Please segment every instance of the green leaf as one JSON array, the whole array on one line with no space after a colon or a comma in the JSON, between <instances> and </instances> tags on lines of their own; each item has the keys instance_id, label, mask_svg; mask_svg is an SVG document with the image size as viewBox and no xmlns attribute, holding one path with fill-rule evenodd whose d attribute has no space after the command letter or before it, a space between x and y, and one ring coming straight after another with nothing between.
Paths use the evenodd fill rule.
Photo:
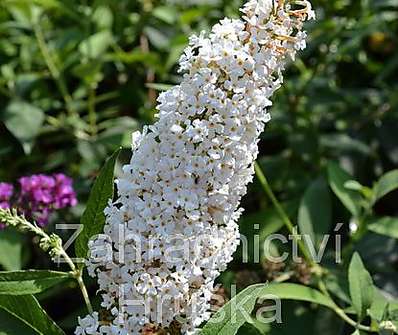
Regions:
<instances>
[{"instance_id":1,"label":"green leaf","mask_svg":"<svg viewBox=\"0 0 398 335\"><path fill-rule=\"evenodd\" d=\"M5 229L7 230L0 231L0 264L5 270L9 271L20 270L22 267L22 251L24 243L24 236L14 230L10 229Z\"/></svg>"},{"instance_id":2,"label":"green leaf","mask_svg":"<svg viewBox=\"0 0 398 335\"><path fill-rule=\"evenodd\" d=\"M83 229L76 241L75 248L77 257L83 258L87 257L88 245L89 240L102 232L105 222L105 217L104 210L108 204L108 200L113 198L114 190L114 168L121 149L117 149L113 154L106 162L95 182L91 190L87 205L81 219L81 224L83 225Z\"/></svg>"},{"instance_id":3,"label":"green leaf","mask_svg":"<svg viewBox=\"0 0 398 335\"><path fill-rule=\"evenodd\" d=\"M345 183L353 179L348 173L339 167L339 165L331 161L328 165L328 173L329 183L333 191L343 204L351 213L353 216L357 217L360 215L361 209L359 204L361 201L360 195L356 192L348 189L345 187Z\"/></svg>"},{"instance_id":4,"label":"green leaf","mask_svg":"<svg viewBox=\"0 0 398 335\"><path fill-rule=\"evenodd\" d=\"M103 5L96 7L92 16L92 20L96 23L98 29L100 30L104 29L105 30L111 30L114 20L113 14L111 10L108 6L104 6Z\"/></svg>"},{"instance_id":5,"label":"green leaf","mask_svg":"<svg viewBox=\"0 0 398 335\"><path fill-rule=\"evenodd\" d=\"M165 31L161 29L156 29L152 27L148 26L144 28L144 31L147 36L149 40L156 48L160 49L164 49L168 47L169 43L169 39Z\"/></svg>"},{"instance_id":6,"label":"green leaf","mask_svg":"<svg viewBox=\"0 0 398 335\"><path fill-rule=\"evenodd\" d=\"M139 127L139 123L134 119L125 115L124 117L113 118L105 121L99 124L98 123L98 127L105 130L101 132L98 136L96 143L100 143L105 145L114 147L116 146L120 146L124 148L131 148L131 132L137 130Z\"/></svg>"},{"instance_id":7,"label":"green leaf","mask_svg":"<svg viewBox=\"0 0 398 335\"><path fill-rule=\"evenodd\" d=\"M238 330L238 335L261 335L269 333L267 332L268 333L262 332L254 325L256 324L246 323Z\"/></svg>"},{"instance_id":8,"label":"green leaf","mask_svg":"<svg viewBox=\"0 0 398 335\"><path fill-rule=\"evenodd\" d=\"M177 13L173 7L161 6L159 6L152 10L151 14L155 17L165 22L165 23L172 24L176 22L177 18Z\"/></svg>"},{"instance_id":9,"label":"green leaf","mask_svg":"<svg viewBox=\"0 0 398 335\"><path fill-rule=\"evenodd\" d=\"M240 221L240 224L243 229L248 226L252 226L256 224L260 224L260 241L261 243L270 235L280 230L284 225L284 223L279 214L273 207L261 211L245 215L243 215ZM297 211L298 205L298 201L289 201L281 204L284 210L290 217L294 215Z\"/></svg>"},{"instance_id":10,"label":"green leaf","mask_svg":"<svg viewBox=\"0 0 398 335\"><path fill-rule=\"evenodd\" d=\"M369 230L375 233L398 239L398 218L394 217L381 217L383 218L372 219L367 226Z\"/></svg>"},{"instance_id":11,"label":"green leaf","mask_svg":"<svg viewBox=\"0 0 398 335\"><path fill-rule=\"evenodd\" d=\"M346 134L321 134L321 145L330 148L345 152L356 152L360 153L364 155L371 155L372 152L370 147L366 144L358 140L353 138Z\"/></svg>"},{"instance_id":12,"label":"green leaf","mask_svg":"<svg viewBox=\"0 0 398 335\"><path fill-rule=\"evenodd\" d=\"M327 288L332 294L340 299L346 303L350 305L351 301L349 294L349 287L348 282L346 278L346 274L341 273L337 271L333 271L332 269L327 269L327 275L325 279L325 284Z\"/></svg>"},{"instance_id":13,"label":"green leaf","mask_svg":"<svg viewBox=\"0 0 398 335\"><path fill-rule=\"evenodd\" d=\"M382 176L376 184L374 188L374 196L373 203L377 202L380 199L389 193L393 191L398 188L398 169L389 172Z\"/></svg>"},{"instance_id":14,"label":"green leaf","mask_svg":"<svg viewBox=\"0 0 398 335\"><path fill-rule=\"evenodd\" d=\"M370 274L366 269L358 253L355 252L351 260L348 273L350 294L353 306L357 313L360 320L362 320L366 316L367 310L371 307L373 300L374 294L374 290L373 281Z\"/></svg>"},{"instance_id":15,"label":"green leaf","mask_svg":"<svg viewBox=\"0 0 398 335\"><path fill-rule=\"evenodd\" d=\"M0 295L23 295L34 294L42 292L53 286L72 278L71 274L64 272L59 272L43 270L30 270L26 271L0 272Z\"/></svg>"},{"instance_id":16,"label":"green leaf","mask_svg":"<svg viewBox=\"0 0 398 335\"><path fill-rule=\"evenodd\" d=\"M389 309L390 303L394 304L394 303L388 300L379 289L375 289L374 291L374 295L372 304L370 308L369 309L369 314L371 318L379 322L383 320L386 313Z\"/></svg>"},{"instance_id":17,"label":"green leaf","mask_svg":"<svg viewBox=\"0 0 398 335\"><path fill-rule=\"evenodd\" d=\"M319 247L321 244L325 234L327 234L331 226L332 222L331 198L329 189L327 184L323 177L321 177L310 184L303 197L299 208L298 219L298 223L301 234L309 236L314 246Z\"/></svg>"},{"instance_id":18,"label":"green leaf","mask_svg":"<svg viewBox=\"0 0 398 335\"><path fill-rule=\"evenodd\" d=\"M10 296L0 295L0 308L3 309L20 320L32 329L38 334L43 335L66 335L63 331L47 314L42 308L36 299L32 295L20 296Z\"/></svg>"},{"instance_id":19,"label":"green leaf","mask_svg":"<svg viewBox=\"0 0 398 335\"><path fill-rule=\"evenodd\" d=\"M109 47L113 41L113 37L112 33L108 30L103 30L92 35L80 43L79 50L81 54L91 59L95 59L101 57Z\"/></svg>"},{"instance_id":20,"label":"green leaf","mask_svg":"<svg viewBox=\"0 0 398 335\"><path fill-rule=\"evenodd\" d=\"M47 9L57 8L61 6L59 2L55 0L5 0L5 3L8 4L31 4L33 3L40 6L44 7Z\"/></svg>"},{"instance_id":21,"label":"green leaf","mask_svg":"<svg viewBox=\"0 0 398 335\"><path fill-rule=\"evenodd\" d=\"M302 285L281 283L282 284L259 284L248 287L232 299L217 312L202 329L201 335L232 335L236 334L239 328L247 321L244 313L251 314L255 306L258 299L265 298L273 296L279 299L304 301L314 303L328 307L333 309L333 301L316 290Z\"/></svg>"},{"instance_id":22,"label":"green leaf","mask_svg":"<svg viewBox=\"0 0 398 335\"><path fill-rule=\"evenodd\" d=\"M9 313L2 309L0 309L0 335L14 335L18 334L25 335L34 335L37 333L29 327L27 325L16 318Z\"/></svg>"},{"instance_id":23,"label":"green leaf","mask_svg":"<svg viewBox=\"0 0 398 335\"><path fill-rule=\"evenodd\" d=\"M35 139L40 132L40 129L44 121L44 112L35 106L19 100L13 100L8 105L4 111L2 119L8 129L20 142L26 154L31 152Z\"/></svg>"}]
</instances>

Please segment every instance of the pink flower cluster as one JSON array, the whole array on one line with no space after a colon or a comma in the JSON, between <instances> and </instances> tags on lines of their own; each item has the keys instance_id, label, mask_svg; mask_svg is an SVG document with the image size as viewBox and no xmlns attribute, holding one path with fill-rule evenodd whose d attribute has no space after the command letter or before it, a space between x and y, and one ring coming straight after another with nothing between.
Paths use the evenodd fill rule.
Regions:
<instances>
[{"instance_id":1,"label":"pink flower cluster","mask_svg":"<svg viewBox=\"0 0 398 335\"><path fill-rule=\"evenodd\" d=\"M48 223L50 215L55 210L75 206L77 202L76 194L73 187L73 183L72 179L63 174L55 174L50 176L41 174L28 176L19 179L19 183L20 187L19 194L14 195L15 202L12 202L14 188L11 184L5 183L0 183L0 207L5 208L16 207L27 217L37 222L40 226L44 226Z\"/></svg>"}]
</instances>

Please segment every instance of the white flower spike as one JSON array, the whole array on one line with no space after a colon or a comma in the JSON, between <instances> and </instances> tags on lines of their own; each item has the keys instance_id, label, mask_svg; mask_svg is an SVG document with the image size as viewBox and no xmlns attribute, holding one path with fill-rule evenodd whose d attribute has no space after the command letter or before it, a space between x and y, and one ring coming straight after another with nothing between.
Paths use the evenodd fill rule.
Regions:
<instances>
[{"instance_id":1,"label":"white flower spike","mask_svg":"<svg viewBox=\"0 0 398 335\"><path fill-rule=\"evenodd\" d=\"M106 209L107 220L104 232L109 238L103 236L90 243L92 257L88 263L89 274L97 277L103 299L102 307L109 311L111 319L98 321L98 313L81 320L75 334L140 334L150 324L165 328L176 322L182 326L182 333L190 333L210 317L210 301L215 280L231 260L239 242L239 235L237 221L243 210L238 207L254 175L254 162L257 157L259 136L270 119L268 109L271 105L270 98L283 82L282 72L288 59L294 59L297 51L305 48L306 33L302 31L303 22L315 16L308 1L295 1L251 0L242 7L243 19L225 19L215 25L209 35L193 36L180 60L180 69L184 74L182 83L161 94L158 100L158 121L140 134L133 134L133 152L130 164L123 167L123 174L117 182L119 198Z\"/></svg>"}]
</instances>

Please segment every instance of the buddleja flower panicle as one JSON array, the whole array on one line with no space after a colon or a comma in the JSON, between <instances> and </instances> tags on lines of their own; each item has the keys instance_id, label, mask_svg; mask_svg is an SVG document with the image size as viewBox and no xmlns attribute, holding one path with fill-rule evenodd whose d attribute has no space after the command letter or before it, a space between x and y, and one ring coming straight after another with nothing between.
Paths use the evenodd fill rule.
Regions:
<instances>
[{"instance_id":1,"label":"buddleja flower panicle","mask_svg":"<svg viewBox=\"0 0 398 335\"><path fill-rule=\"evenodd\" d=\"M75 334L140 334L147 323L165 328L177 320L181 324L183 333L189 333L210 317L210 302L214 287L214 281L230 262L239 242L238 220L242 212L240 202L253 178L255 161L257 157L259 136L270 119L268 108L272 105L270 98L283 82L282 72L288 58L294 59L297 51L304 48L306 35L302 30L303 21L314 16L308 1L295 1L296 10L283 1L251 0L241 9L244 19L225 19L214 26L208 37L205 33L189 38L189 44L180 60L180 71L184 73L182 83L159 95L158 118L156 123L133 135L133 152L130 164L123 167L123 173L117 182L119 198L104 211L107 218L103 236L90 243L92 257L88 264L89 274L97 276L103 299L102 307L110 310L115 319L111 325L102 325L96 313L81 320ZM119 289L123 287L123 301L142 301L142 306L123 304ZM128 237L123 246L119 244L120 235ZM103 257L107 249L113 250L112 255ZM157 307L161 299L161 316ZM136 240L137 235L140 239L140 247Z\"/></svg>"}]
</instances>

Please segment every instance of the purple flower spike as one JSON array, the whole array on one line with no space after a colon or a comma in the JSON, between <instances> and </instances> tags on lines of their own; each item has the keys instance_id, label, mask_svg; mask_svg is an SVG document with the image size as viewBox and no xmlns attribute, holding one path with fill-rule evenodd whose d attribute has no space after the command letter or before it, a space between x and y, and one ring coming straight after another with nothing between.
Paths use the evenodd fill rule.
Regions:
<instances>
[{"instance_id":1,"label":"purple flower spike","mask_svg":"<svg viewBox=\"0 0 398 335\"><path fill-rule=\"evenodd\" d=\"M54 199L55 207L58 208L72 207L77 205L77 201L76 194L73 188L73 183L72 179L63 174L54 174L55 182L55 188Z\"/></svg>"},{"instance_id":2,"label":"purple flower spike","mask_svg":"<svg viewBox=\"0 0 398 335\"><path fill-rule=\"evenodd\" d=\"M76 193L74 192L72 179L63 174L57 174L50 176L40 174L27 177L23 177L19 180L21 188L21 191L19 199L19 206L24 209L25 215L34 219L40 226L44 226L48 223L49 217L54 210L75 206L77 203Z\"/></svg>"},{"instance_id":3,"label":"purple flower spike","mask_svg":"<svg viewBox=\"0 0 398 335\"><path fill-rule=\"evenodd\" d=\"M0 208L1 208L5 209L10 207L10 203L9 202L13 194L13 185L6 183L0 183Z\"/></svg>"},{"instance_id":4,"label":"purple flower spike","mask_svg":"<svg viewBox=\"0 0 398 335\"><path fill-rule=\"evenodd\" d=\"M13 194L13 185L6 183L0 183L0 208L5 209L9 208L11 207L10 202L10 200ZM5 225L1 223L0 224L0 229L4 229L5 227Z\"/></svg>"}]
</instances>

